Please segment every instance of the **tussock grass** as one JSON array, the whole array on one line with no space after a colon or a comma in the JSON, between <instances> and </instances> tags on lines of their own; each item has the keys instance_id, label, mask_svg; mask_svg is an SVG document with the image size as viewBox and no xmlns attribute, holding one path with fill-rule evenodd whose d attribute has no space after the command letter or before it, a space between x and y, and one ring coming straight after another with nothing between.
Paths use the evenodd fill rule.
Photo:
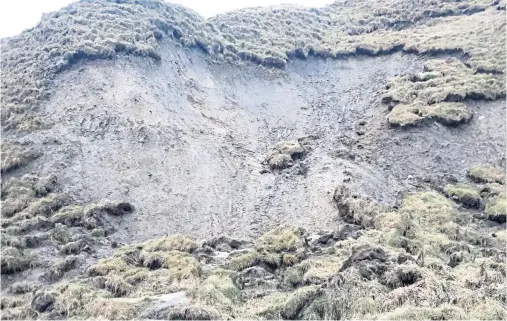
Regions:
<instances>
[{"instance_id":1,"label":"tussock grass","mask_svg":"<svg viewBox=\"0 0 507 321\"><path fill-rule=\"evenodd\" d=\"M458 184L454 185L453 184L449 184L444 187L444 191L447 196L467 206L472 207L480 207L482 199L477 189L471 186L462 184Z\"/></svg>"},{"instance_id":2,"label":"tussock grass","mask_svg":"<svg viewBox=\"0 0 507 321\"><path fill-rule=\"evenodd\" d=\"M234 305L239 304L241 300L241 292L234 284L226 271L217 271L202 282L189 291L190 296L202 304L212 306L219 306L226 309L232 309Z\"/></svg>"},{"instance_id":3,"label":"tussock grass","mask_svg":"<svg viewBox=\"0 0 507 321\"><path fill-rule=\"evenodd\" d=\"M24 146L18 143L12 142L7 142L3 141L1 145L1 165L0 170L2 174L6 173L10 171L28 164L31 160L35 159L41 155L34 149L28 146Z\"/></svg>"},{"instance_id":4,"label":"tussock grass","mask_svg":"<svg viewBox=\"0 0 507 321\"><path fill-rule=\"evenodd\" d=\"M500 169L487 165L476 164L471 167L468 173L469 177L476 182L481 183L481 182L488 183L494 183L505 184L505 173Z\"/></svg>"},{"instance_id":5,"label":"tussock grass","mask_svg":"<svg viewBox=\"0 0 507 321\"><path fill-rule=\"evenodd\" d=\"M259 238L256 243L256 247L259 249L264 249L270 252L282 252L280 251L294 252L303 247L304 243L304 237L306 232L303 229L289 226L280 226L266 233Z\"/></svg>"}]
</instances>

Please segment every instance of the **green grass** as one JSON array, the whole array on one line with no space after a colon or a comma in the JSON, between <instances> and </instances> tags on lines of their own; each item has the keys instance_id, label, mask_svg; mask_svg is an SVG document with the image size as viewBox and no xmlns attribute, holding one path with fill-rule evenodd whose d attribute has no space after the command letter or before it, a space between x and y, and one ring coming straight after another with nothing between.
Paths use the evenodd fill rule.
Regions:
<instances>
[{"instance_id":1,"label":"green grass","mask_svg":"<svg viewBox=\"0 0 507 321\"><path fill-rule=\"evenodd\" d=\"M468 173L469 177L473 180L480 183L482 182L487 183L494 183L505 184L505 174L503 170L494 167L489 165L476 164L471 167Z\"/></svg>"},{"instance_id":2,"label":"green grass","mask_svg":"<svg viewBox=\"0 0 507 321\"><path fill-rule=\"evenodd\" d=\"M467 206L472 207L480 207L482 200L480 195L476 188L472 186L461 184L449 184L444 187L444 191L447 196Z\"/></svg>"}]
</instances>

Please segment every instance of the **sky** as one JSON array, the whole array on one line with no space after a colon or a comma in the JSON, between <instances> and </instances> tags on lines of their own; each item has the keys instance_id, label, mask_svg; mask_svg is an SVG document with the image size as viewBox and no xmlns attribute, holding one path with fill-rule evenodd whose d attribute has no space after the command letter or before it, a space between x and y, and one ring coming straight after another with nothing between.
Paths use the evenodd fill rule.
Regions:
<instances>
[{"instance_id":1,"label":"sky","mask_svg":"<svg viewBox=\"0 0 507 321\"><path fill-rule=\"evenodd\" d=\"M8 37L16 35L20 33L24 30L35 26L40 19L43 13L55 11L75 1L76 0L0 0L0 38ZM196 11L203 16L207 17L233 10L247 7L264 6L289 3L294 3L306 6L315 7L321 7L334 1L331 0L173 0L167 2L179 3Z\"/></svg>"}]
</instances>

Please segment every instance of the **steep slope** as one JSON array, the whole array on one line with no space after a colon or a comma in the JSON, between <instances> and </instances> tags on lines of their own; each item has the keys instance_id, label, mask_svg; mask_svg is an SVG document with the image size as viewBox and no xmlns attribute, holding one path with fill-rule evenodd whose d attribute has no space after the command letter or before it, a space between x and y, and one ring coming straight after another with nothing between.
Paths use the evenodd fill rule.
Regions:
<instances>
[{"instance_id":1,"label":"steep slope","mask_svg":"<svg viewBox=\"0 0 507 321\"><path fill-rule=\"evenodd\" d=\"M241 10L205 20L183 7L153 0L127 1L86 0L45 16L37 27L2 42L2 318L44 318L81 317L177 319L239 318L330 319L351 318L411 318L496 319L505 317L505 5L499 2L380 1L370 5L362 1L337 2L320 10L289 6Z\"/></svg>"}]
</instances>

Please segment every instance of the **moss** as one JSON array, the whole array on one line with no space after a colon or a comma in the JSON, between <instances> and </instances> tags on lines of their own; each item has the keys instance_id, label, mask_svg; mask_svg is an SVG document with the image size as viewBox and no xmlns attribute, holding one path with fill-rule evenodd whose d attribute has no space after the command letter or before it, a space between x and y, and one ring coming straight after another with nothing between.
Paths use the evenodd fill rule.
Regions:
<instances>
[{"instance_id":1,"label":"moss","mask_svg":"<svg viewBox=\"0 0 507 321\"><path fill-rule=\"evenodd\" d=\"M422 270L418 265L414 264L410 264L406 265L400 265L386 273L384 282L391 288L396 288L413 284L423 279L423 274Z\"/></svg>"},{"instance_id":2,"label":"moss","mask_svg":"<svg viewBox=\"0 0 507 321\"><path fill-rule=\"evenodd\" d=\"M303 283L303 275L304 273L302 269L298 267L292 267L287 269L286 269L283 275L283 282L286 286L291 287L295 287Z\"/></svg>"},{"instance_id":3,"label":"moss","mask_svg":"<svg viewBox=\"0 0 507 321\"><path fill-rule=\"evenodd\" d=\"M477 182L494 183L505 184L505 175L503 171L494 167L487 165L481 165L477 164L472 166L469 171L468 174L471 179Z\"/></svg>"},{"instance_id":4,"label":"moss","mask_svg":"<svg viewBox=\"0 0 507 321\"><path fill-rule=\"evenodd\" d=\"M266 158L266 162L270 167L272 169L283 169L289 167L293 165L293 161L302 157L306 153L306 149L296 140L289 140L287 141L283 141L278 143L275 147L268 155Z\"/></svg>"},{"instance_id":5,"label":"moss","mask_svg":"<svg viewBox=\"0 0 507 321\"><path fill-rule=\"evenodd\" d=\"M23 271L31 267L34 263L34 258L24 250L20 250L12 247L3 247L1 250L1 274L9 274L18 272Z\"/></svg>"},{"instance_id":6,"label":"moss","mask_svg":"<svg viewBox=\"0 0 507 321\"><path fill-rule=\"evenodd\" d=\"M433 191L429 191L410 194L405 198L399 212L383 213L376 218L375 227L383 231L382 238L385 243L390 246L402 248L413 255L417 255L423 251L427 254L431 255L435 255L443 259L447 257L447 251L454 243L451 237L458 238L456 234L458 230L453 224L457 216L457 211L452 202L445 197ZM452 224L455 228L450 228Z\"/></svg>"},{"instance_id":7,"label":"moss","mask_svg":"<svg viewBox=\"0 0 507 321\"><path fill-rule=\"evenodd\" d=\"M71 241L72 239L70 231L68 227L62 224L58 223L56 223L51 233L51 235L52 239L57 241L57 242L65 244Z\"/></svg>"},{"instance_id":8,"label":"moss","mask_svg":"<svg viewBox=\"0 0 507 321\"><path fill-rule=\"evenodd\" d=\"M506 310L504 305L494 301L490 300L486 302L481 304L474 307L470 312L470 317L474 319L483 320L504 320L506 317Z\"/></svg>"},{"instance_id":9,"label":"moss","mask_svg":"<svg viewBox=\"0 0 507 321\"><path fill-rule=\"evenodd\" d=\"M123 277L120 275L113 273L109 273L105 281L105 288L115 296L118 297L125 296L129 294L133 291L133 286L125 281Z\"/></svg>"},{"instance_id":10,"label":"moss","mask_svg":"<svg viewBox=\"0 0 507 321\"><path fill-rule=\"evenodd\" d=\"M317 286L308 286L300 288L294 292L290 298L286 301L280 312L281 317L284 319L295 319L300 313L305 305L311 304L314 299L321 294L321 289Z\"/></svg>"},{"instance_id":11,"label":"moss","mask_svg":"<svg viewBox=\"0 0 507 321\"><path fill-rule=\"evenodd\" d=\"M67 206L62 208L51 217L52 224L56 224L59 223L68 226L76 226L80 224L84 217L84 210L83 206L77 205Z\"/></svg>"},{"instance_id":12,"label":"moss","mask_svg":"<svg viewBox=\"0 0 507 321\"><path fill-rule=\"evenodd\" d=\"M413 219L417 221L423 226L433 228L441 226L448 222L453 220L456 214L456 210L452 203L442 195L432 191L422 192L409 195L404 200L400 212L407 214Z\"/></svg>"},{"instance_id":13,"label":"moss","mask_svg":"<svg viewBox=\"0 0 507 321\"><path fill-rule=\"evenodd\" d=\"M79 254L83 248L84 246L83 242L81 240L77 240L79 241L70 242L66 244L61 248L60 252L63 254L69 255L70 254Z\"/></svg>"},{"instance_id":14,"label":"moss","mask_svg":"<svg viewBox=\"0 0 507 321\"><path fill-rule=\"evenodd\" d=\"M288 226L280 226L266 233L259 238L256 242L256 247L260 249L264 249L270 252L295 251L304 247L304 237L305 231L299 228L292 227Z\"/></svg>"},{"instance_id":15,"label":"moss","mask_svg":"<svg viewBox=\"0 0 507 321\"><path fill-rule=\"evenodd\" d=\"M103 296L105 293L80 283L60 283L53 290L55 294L55 300L53 306L55 311L67 317L87 317L86 308L87 305L97 298Z\"/></svg>"},{"instance_id":16,"label":"moss","mask_svg":"<svg viewBox=\"0 0 507 321\"><path fill-rule=\"evenodd\" d=\"M232 256L229 260L227 264L228 267L234 270L240 271L252 266L256 265L258 263L261 256L257 251L248 251L250 252L241 253L237 255Z\"/></svg>"},{"instance_id":17,"label":"moss","mask_svg":"<svg viewBox=\"0 0 507 321\"><path fill-rule=\"evenodd\" d=\"M123 277L127 283L134 285L135 285L145 280L150 276L149 269L145 268L134 268L129 270L128 270L123 273Z\"/></svg>"},{"instance_id":18,"label":"moss","mask_svg":"<svg viewBox=\"0 0 507 321\"><path fill-rule=\"evenodd\" d=\"M505 186L497 183L488 183L484 185L483 185L480 191L481 195L481 196L485 197L492 196L501 195L506 196L506 190Z\"/></svg>"},{"instance_id":19,"label":"moss","mask_svg":"<svg viewBox=\"0 0 507 321\"><path fill-rule=\"evenodd\" d=\"M444 191L447 196L467 206L472 207L476 207L474 208L480 207L481 203L481 197L478 191L473 187L467 185L461 184L452 185L454 184L449 184L444 187Z\"/></svg>"},{"instance_id":20,"label":"moss","mask_svg":"<svg viewBox=\"0 0 507 321\"><path fill-rule=\"evenodd\" d=\"M257 318L270 319L281 319L281 311L290 297L290 294L279 292L273 292L275 293L268 294L262 297L249 300L245 303L244 310L245 317L249 319Z\"/></svg>"}]
</instances>

